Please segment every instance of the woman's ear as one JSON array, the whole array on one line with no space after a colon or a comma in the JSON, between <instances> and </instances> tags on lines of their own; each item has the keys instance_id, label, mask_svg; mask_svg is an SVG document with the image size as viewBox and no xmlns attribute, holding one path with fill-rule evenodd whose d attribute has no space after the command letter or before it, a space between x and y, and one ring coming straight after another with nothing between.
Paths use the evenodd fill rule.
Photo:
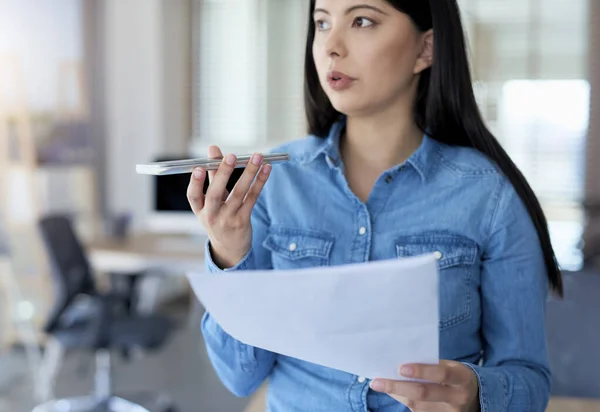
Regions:
<instances>
[{"instance_id":1,"label":"woman's ear","mask_svg":"<svg viewBox=\"0 0 600 412\"><path fill-rule=\"evenodd\" d=\"M434 59L434 33L433 28L424 33L420 37L420 52L417 58L414 70L414 74L418 74L432 66Z\"/></svg>"}]
</instances>

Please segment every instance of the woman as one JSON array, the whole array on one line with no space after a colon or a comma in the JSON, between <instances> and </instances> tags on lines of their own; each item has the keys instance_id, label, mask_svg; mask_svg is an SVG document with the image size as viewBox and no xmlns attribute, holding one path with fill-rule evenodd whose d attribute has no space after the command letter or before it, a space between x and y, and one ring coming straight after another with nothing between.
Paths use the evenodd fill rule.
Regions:
<instances>
[{"instance_id":1,"label":"woman","mask_svg":"<svg viewBox=\"0 0 600 412\"><path fill-rule=\"evenodd\" d=\"M520 172L484 125L474 99L458 7L455 0L312 0L306 54L306 109L311 136L276 148L290 153L293 160L272 170L257 154L229 195L225 189L235 157L228 154L217 172L212 172L206 197L202 192L206 172L196 170L187 192L192 208L210 235L206 253L209 270L284 269L370 261L436 252L440 270L440 358L440 365L398 365L400 374L420 381L369 380L242 344L225 333L208 313L203 319L202 328L211 361L224 384L237 396L248 396L269 378L268 411L466 411L544 411L549 398L550 375L545 344L545 302L550 288L562 295L562 284L541 206ZM222 156L218 148L211 146L209 156Z\"/></svg>"}]
</instances>

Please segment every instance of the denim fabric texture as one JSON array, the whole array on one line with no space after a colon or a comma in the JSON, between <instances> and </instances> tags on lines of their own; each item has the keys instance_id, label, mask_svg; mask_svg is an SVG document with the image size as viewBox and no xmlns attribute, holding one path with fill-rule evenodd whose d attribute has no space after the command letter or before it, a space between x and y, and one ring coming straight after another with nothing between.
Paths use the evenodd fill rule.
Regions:
<instances>
[{"instance_id":1,"label":"denim fabric texture","mask_svg":"<svg viewBox=\"0 0 600 412\"><path fill-rule=\"evenodd\" d=\"M326 139L311 136L274 148L272 152L288 152L291 156L291 162L275 166L253 212L253 248L237 266L226 270L292 269L373 261L436 253L440 271L440 358L462 362L473 369L479 381L481 410L485 412L540 412L545 410L550 391L550 376L545 339L545 308L548 292L546 270L537 234L524 206L510 183L484 155L473 149L445 145L425 135L421 146L407 161L388 170L378 178L366 203L357 198L349 188L339 150L339 143L344 124L343 119L334 125ZM223 384L237 396L250 396L267 378L269 382L267 405L268 412L332 412L353 411L404 412L409 410L389 396L370 390L368 379L324 367L243 344L225 333L207 312L201 325L210 359ZM208 241L206 248L207 271L222 272L213 262Z\"/></svg>"}]
</instances>

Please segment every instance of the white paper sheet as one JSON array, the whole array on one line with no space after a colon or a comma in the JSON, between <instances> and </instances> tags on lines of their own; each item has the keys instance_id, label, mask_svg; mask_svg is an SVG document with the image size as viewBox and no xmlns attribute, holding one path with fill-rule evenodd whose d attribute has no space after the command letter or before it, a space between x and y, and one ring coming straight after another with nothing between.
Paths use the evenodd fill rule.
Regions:
<instances>
[{"instance_id":1,"label":"white paper sheet","mask_svg":"<svg viewBox=\"0 0 600 412\"><path fill-rule=\"evenodd\" d=\"M399 365L407 363L439 363L438 310L438 271L435 257L424 256L339 266L281 271L238 271L216 274L188 274L191 286L202 304L224 330L239 341L253 346L372 379L376 378L403 379L398 373Z\"/></svg>"}]
</instances>

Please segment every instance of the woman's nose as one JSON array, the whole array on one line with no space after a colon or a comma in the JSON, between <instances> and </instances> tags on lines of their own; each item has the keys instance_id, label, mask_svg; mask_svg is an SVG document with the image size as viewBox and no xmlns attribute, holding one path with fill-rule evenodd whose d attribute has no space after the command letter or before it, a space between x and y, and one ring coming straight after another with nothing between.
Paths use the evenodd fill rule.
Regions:
<instances>
[{"instance_id":1,"label":"woman's nose","mask_svg":"<svg viewBox=\"0 0 600 412\"><path fill-rule=\"evenodd\" d=\"M328 34L324 46L324 50L328 57L333 58L337 58L344 57L347 52L344 41L343 36L339 31L332 29Z\"/></svg>"}]
</instances>

